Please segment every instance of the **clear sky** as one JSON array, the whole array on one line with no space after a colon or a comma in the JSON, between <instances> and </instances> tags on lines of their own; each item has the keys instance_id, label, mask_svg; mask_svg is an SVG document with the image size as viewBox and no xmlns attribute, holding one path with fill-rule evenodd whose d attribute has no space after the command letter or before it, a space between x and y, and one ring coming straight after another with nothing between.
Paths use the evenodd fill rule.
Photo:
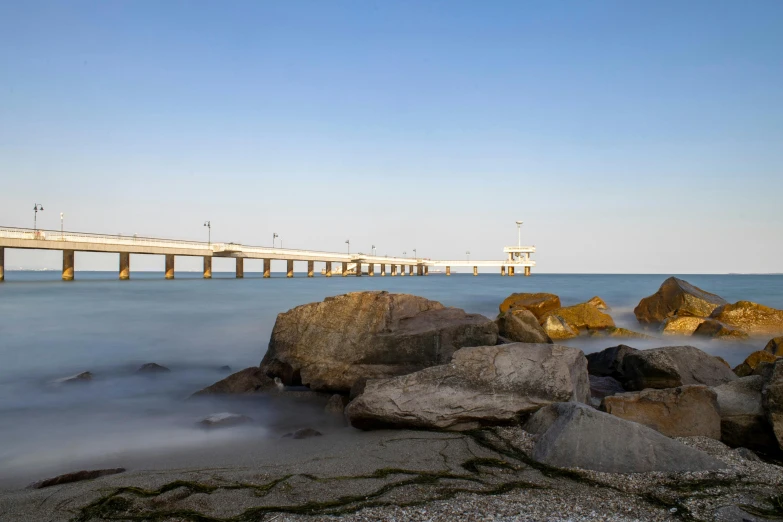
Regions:
<instances>
[{"instance_id":1,"label":"clear sky","mask_svg":"<svg viewBox=\"0 0 783 522\"><path fill-rule=\"evenodd\" d=\"M33 203L43 204L39 227L58 229L60 211L69 230L205 239L204 219L213 222L213 240L268 246L275 231L288 247L342 251L347 237L356 251L397 254L417 248L420 256L440 258L500 259L503 245L516 243L515 219L523 219L523 242L536 245L539 272L666 273L783 272L783 3L779 1L367 1L32 1L0 2L0 225L33 227ZM6 268L61 265L59 252L6 251ZM78 269L116 269L116 255L77 256ZM134 269L162 269L162 258L135 261ZM196 258L177 267L200 266Z\"/></svg>"}]
</instances>

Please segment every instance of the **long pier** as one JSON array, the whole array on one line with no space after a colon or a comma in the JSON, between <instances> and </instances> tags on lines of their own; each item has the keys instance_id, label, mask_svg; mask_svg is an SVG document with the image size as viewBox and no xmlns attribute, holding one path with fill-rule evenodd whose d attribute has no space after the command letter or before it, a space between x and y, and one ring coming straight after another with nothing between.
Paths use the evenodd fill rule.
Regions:
<instances>
[{"instance_id":1,"label":"long pier","mask_svg":"<svg viewBox=\"0 0 783 522\"><path fill-rule=\"evenodd\" d=\"M307 277L314 277L315 263L325 263L324 276L329 277L333 276L333 267L336 263L340 269L334 271L344 276L352 275L361 276L366 264L368 276L375 276L375 265L379 265L380 276L404 276L407 269L408 275L429 276L429 267L445 267L446 275L451 275L451 266L473 267L473 276L478 275L478 267L499 267L501 275L513 276L516 269L524 269L524 275L529 276L531 269L536 263L529 258L536 248L527 246L504 247L506 259L497 261L487 260L434 260L426 258L394 257L306 250L250 246L233 243L219 243L143 237L4 227L0 227L0 282L4 280L5 248L25 249L61 250L63 254L62 279L68 281L74 280L75 262L75 252L91 252L114 253L119 255L119 279L126 280L131 276L130 254L165 255L165 279L175 279L175 256L203 257L203 277L209 279L212 275L212 259L216 257L236 259L236 278L244 278L244 259L263 259L263 278L271 277L271 260L283 260L287 262L286 277L294 277L294 262L307 262ZM354 266L354 273L350 274L350 266Z\"/></svg>"}]
</instances>

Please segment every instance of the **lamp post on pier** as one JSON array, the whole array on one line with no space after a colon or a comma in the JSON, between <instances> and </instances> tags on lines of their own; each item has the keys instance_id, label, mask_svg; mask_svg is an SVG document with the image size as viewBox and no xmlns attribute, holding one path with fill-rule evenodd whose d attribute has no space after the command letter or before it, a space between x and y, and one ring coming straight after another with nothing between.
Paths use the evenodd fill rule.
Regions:
<instances>
[{"instance_id":1,"label":"lamp post on pier","mask_svg":"<svg viewBox=\"0 0 783 522\"><path fill-rule=\"evenodd\" d=\"M376 254L376 246L374 245L371 246L372 251L372 255L375 256Z\"/></svg>"},{"instance_id":2,"label":"lamp post on pier","mask_svg":"<svg viewBox=\"0 0 783 522\"><path fill-rule=\"evenodd\" d=\"M345 242L347 245L347 253L350 254L350 241L348 238Z\"/></svg>"},{"instance_id":3,"label":"lamp post on pier","mask_svg":"<svg viewBox=\"0 0 783 522\"><path fill-rule=\"evenodd\" d=\"M470 251L466 251L466 256L468 263L469 261Z\"/></svg>"},{"instance_id":4,"label":"lamp post on pier","mask_svg":"<svg viewBox=\"0 0 783 522\"><path fill-rule=\"evenodd\" d=\"M60 213L61 231L61 240L63 239L64 235L64 227L63 223L64 219L64 213L62 212Z\"/></svg>"},{"instance_id":5,"label":"lamp post on pier","mask_svg":"<svg viewBox=\"0 0 783 522\"><path fill-rule=\"evenodd\" d=\"M34 208L34 231L37 231L37 212L39 211L43 211L44 209L42 205L37 203L35 203Z\"/></svg>"},{"instance_id":6,"label":"lamp post on pier","mask_svg":"<svg viewBox=\"0 0 783 522\"><path fill-rule=\"evenodd\" d=\"M273 249L275 246L275 239L279 237L277 233L273 233Z\"/></svg>"},{"instance_id":7,"label":"lamp post on pier","mask_svg":"<svg viewBox=\"0 0 783 522\"><path fill-rule=\"evenodd\" d=\"M211 221L205 221L203 226L207 227L208 229L208 245L212 246L211 245Z\"/></svg>"},{"instance_id":8,"label":"lamp post on pier","mask_svg":"<svg viewBox=\"0 0 783 522\"><path fill-rule=\"evenodd\" d=\"M516 222L518 229L518 248L521 248L521 226L523 223L524 222L520 220L516 221Z\"/></svg>"},{"instance_id":9,"label":"lamp post on pier","mask_svg":"<svg viewBox=\"0 0 783 522\"><path fill-rule=\"evenodd\" d=\"M414 247L413 251L414 255L414 259L417 259L417 251Z\"/></svg>"}]
</instances>

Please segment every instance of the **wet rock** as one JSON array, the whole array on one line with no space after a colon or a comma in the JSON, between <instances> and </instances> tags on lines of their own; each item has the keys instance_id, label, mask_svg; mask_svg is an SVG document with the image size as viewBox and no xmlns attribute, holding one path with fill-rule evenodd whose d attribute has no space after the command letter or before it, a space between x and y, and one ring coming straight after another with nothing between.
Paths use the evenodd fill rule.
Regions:
<instances>
[{"instance_id":1,"label":"wet rock","mask_svg":"<svg viewBox=\"0 0 783 522\"><path fill-rule=\"evenodd\" d=\"M764 350L773 354L777 356L783 356L783 336L777 337L770 340L765 347Z\"/></svg>"},{"instance_id":2,"label":"wet rock","mask_svg":"<svg viewBox=\"0 0 783 522\"><path fill-rule=\"evenodd\" d=\"M572 328L565 320L565 319L557 315L551 315L550 313L542 323L542 326L547 335L552 339L556 340L560 340L572 338L578 336L578 331Z\"/></svg>"},{"instance_id":3,"label":"wet rock","mask_svg":"<svg viewBox=\"0 0 783 522\"><path fill-rule=\"evenodd\" d=\"M139 368L136 373L146 374L167 373L171 371L170 369L164 366L153 363L146 363Z\"/></svg>"},{"instance_id":4,"label":"wet rock","mask_svg":"<svg viewBox=\"0 0 783 522\"><path fill-rule=\"evenodd\" d=\"M324 409L325 413L330 414L342 416L344 412L345 407L348 402L348 398L342 395L338 394L333 394L329 399Z\"/></svg>"},{"instance_id":5,"label":"wet rock","mask_svg":"<svg viewBox=\"0 0 783 522\"><path fill-rule=\"evenodd\" d=\"M714 470L725 467L720 461L698 450L690 448L647 427L574 402L552 404L537 411L524 426L524 430L539 436L532 453L533 460L553 466L568 468L576 467L591 470L614 473L638 473L655 471L666 472Z\"/></svg>"},{"instance_id":6,"label":"wet rock","mask_svg":"<svg viewBox=\"0 0 783 522\"><path fill-rule=\"evenodd\" d=\"M583 303L577 305L559 308L550 312L544 316L544 321L549 315L554 315L562 318L575 331L597 330L615 327L613 319L607 314L590 304Z\"/></svg>"},{"instance_id":7,"label":"wet rock","mask_svg":"<svg viewBox=\"0 0 783 522\"><path fill-rule=\"evenodd\" d=\"M210 415L200 420L199 424L204 427L214 428L221 427L229 427L248 423L253 421L253 419L245 415L227 412L223 412Z\"/></svg>"},{"instance_id":8,"label":"wet rock","mask_svg":"<svg viewBox=\"0 0 783 522\"><path fill-rule=\"evenodd\" d=\"M310 428L302 428L304 429L299 429L293 432L284 434L281 438L303 439L315 437L322 436L322 433L314 429Z\"/></svg>"},{"instance_id":9,"label":"wet rock","mask_svg":"<svg viewBox=\"0 0 783 522\"><path fill-rule=\"evenodd\" d=\"M560 299L557 295L546 293L514 293L505 299L499 306L501 315L510 310L520 309L524 309L528 310L540 321L545 314L550 311L561 307Z\"/></svg>"},{"instance_id":10,"label":"wet rock","mask_svg":"<svg viewBox=\"0 0 783 522\"><path fill-rule=\"evenodd\" d=\"M711 314L711 318L752 335L783 335L783 311L748 301L739 301L733 304L726 304L715 309Z\"/></svg>"},{"instance_id":11,"label":"wet rock","mask_svg":"<svg viewBox=\"0 0 783 522\"><path fill-rule=\"evenodd\" d=\"M620 393L624 393L626 391L620 382L614 378L609 376L601 376L589 375L590 389L592 399L599 399L598 403L600 406L600 399Z\"/></svg>"},{"instance_id":12,"label":"wet rock","mask_svg":"<svg viewBox=\"0 0 783 522\"><path fill-rule=\"evenodd\" d=\"M740 377L745 377L751 375L757 375L756 371L763 363L770 363L774 364L778 357L766 351L757 351L752 353L739 365L732 371Z\"/></svg>"},{"instance_id":13,"label":"wet rock","mask_svg":"<svg viewBox=\"0 0 783 522\"><path fill-rule=\"evenodd\" d=\"M694 332L706 319L702 317L684 316L673 316L665 319L661 325L661 333L665 335L673 335L688 336L693 335Z\"/></svg>"},{"instance_id":14,"label":"wet rock","mask_svg":"<svg viewBox=\"0 0 783 522\"><path fill-rule=\"evenodd\" d=\"M64 484L93 479L104 476L125 472L126 468L112 468L108 469L84 470L65 474L39 481L27 486L32 489L39 489Z\"/></svg>"},{"instance_id":15,"label":"wet rock","mask_svg":"<svg viewBox=\"0 0 783 522\"><path fill-rule=\"evenodd\" d=\"M455 351L466 346L496 345L498 333L496 324L486 317L454 308L446 308L440 303L411 295L382 292L356 292L297 307L278 315L261 369L269 376L278 377L288 386L305 385L315 390L348 393L356 380L388 377L410 373L428 367L448 362Z\"/></svg>"},{"instance_id":16,"label":"wet rock","mask_svg":"<svg viewBox=\"0 0 783 522\"><path fill-rule=\"evenodd\" d=\"M730 446L743 446L767 452L775 449L777 445L772 428L766 417L762 403L762 392L765 380L760 376L748 376L713 388L716 394L721 416L721 441Z\"/></svg>"},{"instance_id":17,"label":"wet rock","mask_svg":"<svg viewBox=\"0 0 783 522\"><path fill-rule=\"evenodd\" d=\"M707 317L718 307L727 303L723 298L705 291L685 281L675 277L667 278L656 293L641 300L634 311L638 321L643 324L659 325L667 318L675 316L684 316Z\"/></svg>"},{"instance_id":18,"label":"wet rock","mask_svg":"<svg viewBox=\"0 0 783 522\"><path fill-rule=\"evenodd\" d=\"M642 424L670 437L704 436L719 440L721 436L721 420L716 393L709 387L702 385L688 385L667 389L647 389L636 392L623 393L605 397L602 402L601 410L624 419Z\"/></svg>"},{"instance_id":19,"label":"wet rock","mask_svg":"<svg viewBox=\"0 0 783 522\"><path fill-rule=\"evenodd\" d=\"M346 410L350 423L359 429L400 428L425 428L461 431L485 425L517 423L521 415L533 412L551 402L572 401L587 402L590 392L585 358L580 350L559 345L516 343L507 345L464 348L455 353L451 364L433 367L412 374L387 379L369 380L362 395L350 402Z\"/></svg>"},{"instance_id":20,"label":"wet rock","mask_svg":"<svg viewBox=\"0 0 783 522\"><path fill-rule=\"evenodd\" d=\"M218 394L246 394L277 390L278 386L273 379L269 377L258 367L250 367L233 374L195 393L190 397Z\"/></svg>"},{"instance_id":21,"label":"wet rock","mask_svg":"<svg viewBox=\"0 0 783 522\"><path fill-rule=\"evenodd\" d=\"M708 338L728 340L742 340L748 338L748 334L736 328L724 324L719 321L712 319L706 319L699 325L693 333L694 336L708 337Z\"/></svg>"},{"instance_id":22,"label":"wet rock","mask_svg":"<svg viewBox=\"0 0 783 522\"><path fill-rule=\"evenodd\" d=\"M619 327L610 327L600 330L591 330L587 333L592 337L628 338L655 340L656 337Z\"/></svg>"},{"instance_id":23,"label":"wet rock","mask_svg":"<svg viewBox=\"0 0 783 522\"><path fill-rule=\"evenodd\" d=\"M603 299L595 295L594 297L587 301L586 303L594 306L600 310L612 310L606 303Z\"/></svg>"},{"instance_id":24,"label":"wet rock","mask_svg":"<svg viewBox=\"0 0 783 522\"><path fill-rule=\"evenodd\" d=\"M625 345L619 345L617 346L608 348L601 351L587 355L588 367L588 371L591 375L600 376L610 376L621 382L625 381L626 377L623 368L623 359L630 353L639 351L632 347Z\"/></svg>"},{"instance_id":25,"label":"wet rock","mask_svg":"<svg viewBox=\"0 0 783 522\"><path fill-rule=\"evenodd\" d=\"M762 403L768 420L772 427L780 449L783 450L783 358L779 358L775 362L770 376L767 380L762 393Z\"/></svg>"},{"instance_id":26,"label":"wet rock","mask_svg":"<svg viewBox=\"0 0 783 522\"><path fill-rule=\"evenodd\" d=\"M529 310L523 309L509 310L498 319L500 335L505 337L511 342L536 343L552 343L552 340L541 326L535 316Z\"/></svg>"},{"instance_id":27,"label":"wet rock","mask_svg":"<svg viewBox=\"0 0 783 522\"><path fill-rule=\"evenodd\" d=\"M671 388L691 384L703 384L709 386L716 386L737 379L736 375L718 359L692 346L674 346L645 350L641 350L627 354L623 360L623 371L625 375L625 387L630 390L642 390L646 388L654 388L658 389Z\"/></svg>"},{"instance_id":28,"label":"wet rock","mask_svg":"<svg viewBox=\"0 0 783 522\"><path fill-rule=\"evenodd\" d=\"M217 369L221 372L227 372L225 373L231 372L231 367L227 365L224 365Z\"/></svg>"},{"instance_id":29,"label":"wet rock","mask_svg":"<svg viewBox=\"0 0 783 522\"><path fill-rule=\"evenodd\" d=\"M55 384L68 384L81 383L88 382L93 380L93 374L88 371L74 375L57 379L52 382Z\"/></svg>"}]
</instances>

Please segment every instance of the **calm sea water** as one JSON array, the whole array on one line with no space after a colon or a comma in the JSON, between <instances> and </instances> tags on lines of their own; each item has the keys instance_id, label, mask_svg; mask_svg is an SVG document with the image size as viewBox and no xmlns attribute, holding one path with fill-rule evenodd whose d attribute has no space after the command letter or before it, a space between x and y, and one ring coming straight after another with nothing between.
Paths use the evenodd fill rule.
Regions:
<instances>
[{"instance_id":1,"label":"calm sea water","mask_svg":"<svg viewBox=\"0 0 783 522\"><path fill-rule=\"evenodd\" d=\"M459 274L448 277L436 273L426 277L303 277L287 279L278 273L268 280L253 272L238 281L232 273L214 274L213 280L203 280L198 273L178 272L176 281L164 281L162 273L135 272L131 281L118 281L114 272L77 272L75 282L61 282L57 272L6 272L6 282L0 285L0 486L17 485L19 479L90 463L122 465L123 459L140 452L197 451L235 437L269 436L318 415L319 407L304 403L293 406L280 403L226 399L235 402L184 401L191 393L225 376L218 368L227 364L235 371L261 362L277 314L299 305L350 291L381 290L416 294L473 312L493 317L500 302L511 292L544 291L559 294L564 305L576 304L599 294L611 307L617 325L639 330L632 312L639 299L654 292L668 275L557 275L535 274L530 278ZM690 275L681 277L732 302L743 298L783 309L783 276L723 275ZM724 357L733 365L765 343L731 344L690 339L655 342L624 341L639 348L688 343ZM206 432L193 428L199 416L228 409L245 413L261 421L251 429ZM84 371L93 371L96 380L85 385L56 386L52 380ZM153 378L134 375L135 368L150 361L170 367L173 372ZM619 340L578 339L566 343L591 352L623 342Z\"/></svg>"}]
</instances>

